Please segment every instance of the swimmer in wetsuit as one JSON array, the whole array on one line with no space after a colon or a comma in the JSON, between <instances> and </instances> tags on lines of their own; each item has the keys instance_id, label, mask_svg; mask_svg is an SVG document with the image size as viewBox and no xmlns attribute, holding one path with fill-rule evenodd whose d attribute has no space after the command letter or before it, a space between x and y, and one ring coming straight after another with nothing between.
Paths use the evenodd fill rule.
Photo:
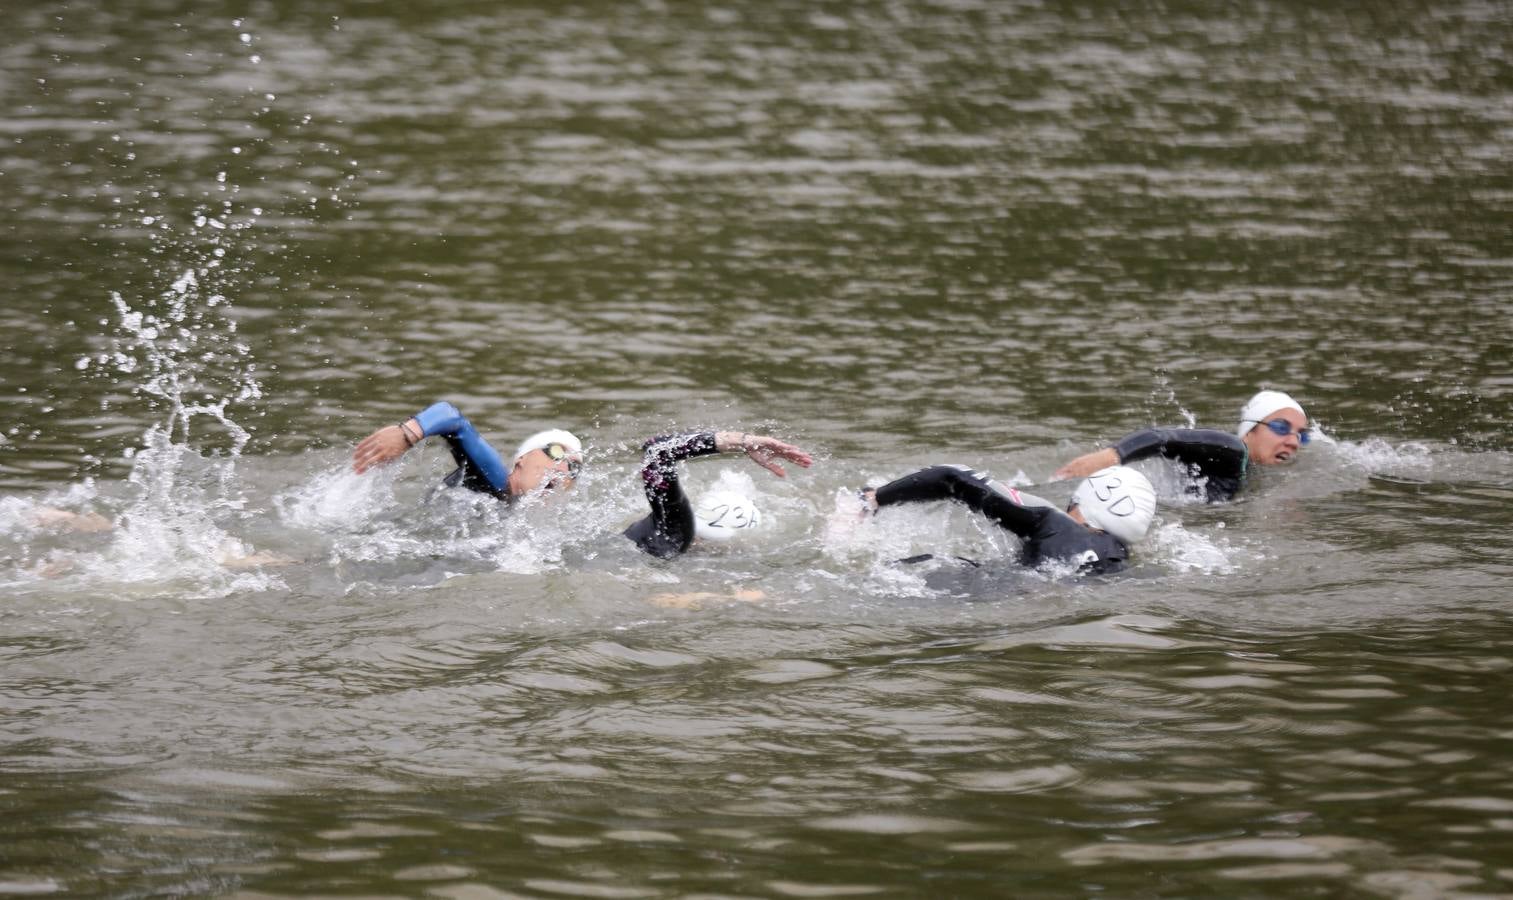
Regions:
<instances>
[{"instance_id":1,"label":"swimmer in wetsuit","mask_svg":"<svg viewBox=\"0 0 1513 900\"><path fill-rule=\"evenodd\" d=\"M399 424L379 429L359 443L353 452L353 468L359 474L398 458L427 437L440 436L446 440L457 467L443 482L450 487L462 486L509 503L534 490L571 487L582 466L582 445L577 437L561 429L542 430L521 442L508 468L501 456L478 432L453 404L439 401Z\"/></svg>"},{"instance_id":2,"label":"swimmer in wetsuit","mask_svg":"<svg viewBox=\"0 0 1513 900\"><path fill-rule=\"evenodd\" d=\"M1109 466L1128 463L1158 455L1181 463L1189 476L1202 479L1207 502L1229 501L1243 488L1250 463L1266 466L1288 463L1312 438L1306 415L1300 405L1284 392L1265 390L1252 397L1243 408L1235 435L1213 429L1147 428L1131 433L1110 447L1080 456L1061 467L1053 475L1057 480L1082 476Z\"/></svg>"},{"instance_id":3,"label":"swimmer in wetsuit","mask_svg":"<svg viewBox=\"0 0 1513 900\"><path fill-rule=\"evenodd\" d=\"M729 452L742 452L779 478L787 475L778 460L787 460L805 468L812 465L812 457L797 447L772 437L739 432L722 431L690 433L655 437L644 443L644 459L641 476L651 513L627 528L624 534L646 553L665 560L687 551L697 537L719 540L739 533L758 521L754 507L747 498L732 497L721 503L700 502L699 516L679 482L678 467L681 460Z\"/></svg>"},{"instance_id":4,"label":"swimmer in wetsuit","mask_svg":"<svg viewBox=\"0 0 1513 900\"><path fill-rule=\"evenodd\" d=\"M1154 490L1142 474L1119 465L1091 474L1076 491L1066 513L1044 500L1005 486L963 466L937 465L915 472L862 494L869 511L905 503L951 500L961 503L1018 536L1022 542L1018 562L1029 567L1048 561L1076 563L1078 574L1105 574L1126 568L1130 546L1145 536L1156 508ZM913 557L910 562L930 557Z\"/></svg>"}]
</instances>

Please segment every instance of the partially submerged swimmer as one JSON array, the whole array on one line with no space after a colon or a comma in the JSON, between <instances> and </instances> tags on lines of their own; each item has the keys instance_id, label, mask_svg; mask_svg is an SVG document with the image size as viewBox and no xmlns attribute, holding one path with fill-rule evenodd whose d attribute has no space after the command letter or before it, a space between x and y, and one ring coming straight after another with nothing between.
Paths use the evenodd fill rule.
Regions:
<instances>
[{"instance_id":1,"label":"partially submerged swimmer","mask_svg":"<svg viewBox=\"0 0 1513 900\"><path fill-rule=\"evenodd\" d=\"M111 532L117 527L117 523L97 512L78 513L51 506L38 506L30 511L29 520L32 526L57 532L88 534ZM215 550L214 558L217 564L232 570L245 570L270 566L286 566L295 564L297 560L277 553L255 550L236 538L226 537ZM75 562L71 555L51 555L35 571L39 577L48 578L60 577L74 570Z\"/></svg>"},{"instance_id":2,"label":"partially submerged swimmer","mask_svg":"<svg viewBox=\"0 0 1513 900\"><path fill-rule=\"evenodd\" d=\"M696 511L679 482L678 464L683 460L722 453L741 452L779 478L787 476L779 460L787 460L807 469L813 463L812 457L802 449L769 436L729 431L692 433L655 437L645 442L641 475L651 512L623 532L642 550L659 558L671 558L688 550L696 538L724 541L748 531L760 523L760 514L750 499L734 491L713 492L702 499Z\"/></svg>"},{"instance_id":3,"label":"partially submerged swimmer","mask_svg":"<svg viewBox=\"0 0 1513 900\"><path fill-rule=\"evenodd\" d=\"M443 482L449 487L460 486L510 503L533 491L571 488L582 467L583 455L581 440L562 428L540 431L522 441L509 465L453 404L440 401L396 425L382 427L358 443L352 456L354 470L359 474L397 459L429 436L444 437L457 467Z\"/></svg>"},{"instance_id":4,"label":"partially submerged swimmer","mask_svg":"<svg viewBox=\"0 0 1513 900\"><path fill-rule=\"evenodd\" d=\"M1256 394L1243 406L1235 435L1213 429L1147 428L1135 431L1109 447L1080 456L1063 465L1052 476L1058 480L1084 476L1109 466L1121 465L1158 455L1181 463L1190 476L1203 479L1207 502L1229 501L1243 488L1249 464L1269 466L1288 464L1313 436L1305 411L1292 397L1280 391L1264 390Z\"/></svg>"},{"instance_id":5,"label":"partially submerged swimmer","mask_svg":"<svg viewBox=\"0 0 1513 900\"><path fill-rule=\"evenodd\" d=\"M1022 539L1018 562L1029 567L1050 561L1076 564L1078 574L1104 574L1121 570L1127 566L1131 546L1146 536L1156 508L1154 489L1141 473L1119 465L1094 472L1078 487L1065 513L1043 499L1007 486L963 466L937 464L862 493L870 510L907 503L950 500L963 504Z\"/></svg>"}]
</instances>

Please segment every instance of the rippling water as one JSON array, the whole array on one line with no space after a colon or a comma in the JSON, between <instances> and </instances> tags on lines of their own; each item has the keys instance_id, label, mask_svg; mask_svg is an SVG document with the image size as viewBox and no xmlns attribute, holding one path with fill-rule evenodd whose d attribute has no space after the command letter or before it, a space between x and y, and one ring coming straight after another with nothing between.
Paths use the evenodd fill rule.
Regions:
<instances>
[{"instance_id":1,"label":"rippling water","mask_svg":"<svg viewBox=\"0 0 1513 900\"><path fill-rule=\"evenodd\" d=\"M1513 9L1477 2L1332 10L1291 3L1117 5L947 2L704 4L186 4L138 1L15 9L1 47L0 395L0 895L591 897L1087 896L1502 896L1513 894L1509 591L1513 486L1509 225ZM1064 503L1071 486L1046 483L1059 463L1150 422L1227 427L1258 385L1293 391L1325 438L1228 507L1186 506L1173 473L1148 467L1167 502L1131 573L1101 581L893 566L915 552L1008 558L1014 543L957 509L906 509L858 525L846 510L854 489L939 460L968 463ZM736 482L757 494L768 521L753 543L652 563L617 535L645 509L634 473L640 439L671 427L763 428L817 451L817 466L780 481L732 458L689 465L692 487ZM353 441L444 396L502 446L546 425L570 426L589 441L589 472L571 496L504 515L490 503L421 501L448 465L434 446L373 477L346 471ZM102 514L114 528L80 535L34 525L38 505Z\"/></svg>"}]
</instances>

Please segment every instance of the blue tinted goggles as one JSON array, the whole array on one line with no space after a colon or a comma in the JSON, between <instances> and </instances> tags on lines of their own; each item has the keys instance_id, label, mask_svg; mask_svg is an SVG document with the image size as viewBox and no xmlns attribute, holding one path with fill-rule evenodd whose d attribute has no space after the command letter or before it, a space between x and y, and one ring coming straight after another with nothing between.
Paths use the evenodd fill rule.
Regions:
<instances>
[{"instance_id":1,"label":"blue tinted goggles","mask_svg":"<svg viewBox=\"0 0 1513 900\"><path fill-rule=\"evenodd\" d=\"M1296 433L1300 445L1306 445L1310 442L1312 429L1306 426L1294 432L1292 425L1284 419L1274 419L1269 421L1249 420L1259 425L1263 425L1279 437L1285 437L1291 434Z\"/></svg>"}]
</instances>

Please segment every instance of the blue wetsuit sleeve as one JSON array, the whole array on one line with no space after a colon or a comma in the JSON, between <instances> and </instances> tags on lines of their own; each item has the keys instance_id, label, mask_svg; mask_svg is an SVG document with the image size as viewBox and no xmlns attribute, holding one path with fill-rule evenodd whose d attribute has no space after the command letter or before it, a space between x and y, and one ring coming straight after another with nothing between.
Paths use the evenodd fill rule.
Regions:
<instances>
[{"instance_id":1,"label":"blue wetsuit sleeve","mask_svg":"<svg viewBox=\"0 0 1513 900\"><path fill-rule=\"evenodd\" d=\"M454 459L463 470L462 483L471 489L498 494L506 491L509 470L500 454L485 440L455 406L446 402L437 402L414 416L426 436L442 436L447 442Z\"/></svg>"},{"instance_id":2,"label":"blue wetsuit sleeve","mask_svg":"<svg viewBox=\"0 0 1513 900\"><path fill-rule=\"evenodd\" d=\"M910 474L878 488L875 495L879 508L902 503L951 500L965 505L1022 538L1032 538L1040 530L1047 516L1059 511L1038 498L996 485L984 476L965 467L952 465L936 465Z\"/></svg>"},{"instance_id":3,"label":"blue wetsuit sleeve","mask_svg":"<svg viewBox=\"0 0 1513 900\"><path fill-rule=\"evenodd\" d=\"M651 512L649 516L633 524L625 533L643 551L660 558L669 558L684 553L692 543L695 533L695 518L692 505L678 480L678 463L684 459L717 453L714 432L702 432L688 434L656 437L644 443L644 462L640 473Z\"/></svg>"},{"instance_id":4,"label":"blue wetsuit sleeve","mask_svg":"<svg viewBox=\"0 0 1513 900\"><path fill-rule=\"evenodd\" d=\"M1147 428L1130 434L1113 446L1122 464L1157 455L1181 462L1193 476L1207 479L1207 490L1209 502L1231 499L1242 487L1249 455L1242 440L1230 433L1209 429Z\"/></svg>"}]
</instances>

